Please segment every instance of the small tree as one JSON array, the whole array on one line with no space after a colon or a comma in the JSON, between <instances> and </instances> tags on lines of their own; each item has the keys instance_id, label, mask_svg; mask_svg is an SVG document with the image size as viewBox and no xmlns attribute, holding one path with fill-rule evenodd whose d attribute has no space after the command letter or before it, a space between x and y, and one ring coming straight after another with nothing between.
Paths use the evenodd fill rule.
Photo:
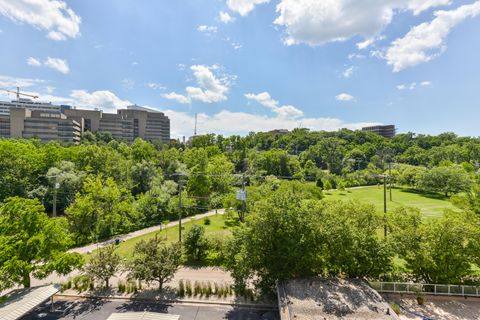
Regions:
<instances>
[{"instance_id":1,"label":"small tree","mask_svg":"<svg viewBox=\"0 0 480 320\"><path fill-rule=\"evenodd\" d=\"M203 259L206 255L206 251L208 250L208 242L205 236L205 227L198 225L194 225L187 233L185 237L184 244L187 255L195 260L199 261Z\"/></svg>"},{"instance_id":2,"label":"small tree","mask_svg":"<svg viewBox=\"0 0 480 320\"><path fill-rule=\"evenodd\" d=\"M99 281L104 281L105 287L109 288L109 281L112 276L120 269L120 257L115 251L115 247L112 245L107 247L98 249L94 256L90 259L89 263L85 265L84 269L86 274L92 278Z\"/></svg>"},{"instance_id":3,"label":"small tree","mask_svg":"<svg viewBox=\"0 0 480 320\"><path fill-rule=\"evenodd\" d=\"M324 190L329 191L332 189L332 185L330 181L326 181L324 185Z\"/></svg>"},{"instance_id":4,"label":"small tree","mask_svg":"<svg viewBox=\"0 0 480 320\"><path fill-rule=\"evenodd\" d=\"M148 283L152 281L158 282L159 286L159 290L162 290L164 283L172 279L179 267L182 261L182 251L179 244L167 245L163 245L160 239L155 237L147 241L143 240L136 245L134 249L133 258L132 262L129 264L130 278L146 281Z\"/></svg>"}]
</instances>

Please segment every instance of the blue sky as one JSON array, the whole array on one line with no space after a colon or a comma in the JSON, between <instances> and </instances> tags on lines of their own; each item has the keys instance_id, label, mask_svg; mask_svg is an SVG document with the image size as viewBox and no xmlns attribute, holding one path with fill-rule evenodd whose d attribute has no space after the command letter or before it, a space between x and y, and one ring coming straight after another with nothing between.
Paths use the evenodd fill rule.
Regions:
<instances>
[{"instance_id":1,"label":"blue sky","mask_svg":"<svg viewBox=\"0 0 480 320\"><path fill-rule=\"evenodd\" d=\"M172 120L172 137L192 135L194 114L199 112L199 133L211 132L229 135L280 128L306 127L315 130L336 130L343 127L356 128L372 123L396 124L400 132L437 133L451 131L464 135L478 136L480 69L479 57L480 1L420 0L196 0L122 1L0 0L0 40L3 44L0 56L0 87L11 89L19 85L23 91L37 93L42 101L70 104L86 108L98 107L110 112L134 103L164 111ZM2 99L14 98L2 93Z\"/></svg>"}]
</instances>

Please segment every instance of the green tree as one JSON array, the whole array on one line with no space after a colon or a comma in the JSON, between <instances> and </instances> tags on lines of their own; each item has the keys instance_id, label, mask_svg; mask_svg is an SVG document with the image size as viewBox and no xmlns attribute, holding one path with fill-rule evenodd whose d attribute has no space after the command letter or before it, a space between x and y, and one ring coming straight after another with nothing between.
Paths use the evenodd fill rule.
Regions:
<instances>
[{"instance_id":1,"label":"green tree","mask_svg":"<svg viewBox=\"0 0 480 320\"><path fill-rule=\"evenodd\" d=\"M67 231L67 224L63 218L50 219L45 213L45 209L37 199L26 199L16 197L7 199L0 208L0 289L5 289L18 283L29 288L31 276L42 279L54 272L65 275L81 265L82 257L78 254L72 254L65 252L73 243Z\"/></svg>"},{"instance_id":2,"label":"green tree","mask_svg":"<svg viewBox=\"0 0 480 320\"><path fill-rule=\"evenodd\" d=\"M455 194L464 191L470 190L472 183L470 175L466 172L465 172L461 166L444 166L442 167L435 167L425 172L418 177L418 188L421 190L444 193L447 198L451 194Z\"/></svg>"},{"instance_id":3,"label":"green tree","mask_svg":"<svg viewBox=\"0 0 480 320\"><path fill-rule=\"evenodd\" d=\"M115 245L111 245L106 247L97 249L95 253L84 267L85 273L93 279L104 282L106 288L110 287L109 286L109 282L110 278L114 276L120 270L121 264L120 256L115 252Z\"/></svg>"},{"instance_id":4,"label":"green tree","mask_svg":"<svg viewBox=\"0 0 480 320\"><path fill-rule=\"evenodd\" d=\"M193 259L197 261L200 261L205 258L208 248L208 241L205 235L205 228L202 226L194 224L185 235L184 244L186 254Z\"/></svg>"},{"instance_id":5,"label":"green tree","mask_svg":"<svg viewBox=\"0 0 480 320\"><path fill-rule=\"evenodd\" d=\"M179 267L182 261L182 251L179 244L165 245L160 242L162 241L155 237L146 241L144 240L136 244L133 255L133 259L129 265L129 277L134 279L143 280L147 282L157 281L161 291L164 283L172 279Z\"/></svg>"},{"instance_id":6,"label":"green tree","mask_svg":"<svg viewBox=\"0 0 480 320\"><path fill-rule=\"evenodd\" d=\"M389 214L389 220L390 238L399 257L406 261L407 272L412 273L418 281L424 281L428 283L445 283L450 284L461 283L464 278L472 274L472 265L478 263L480 238L478 227L479 221L477 216L471 213L446 212L442 218L422 220L418 209L399 208Z\"/></svg>"}]
</instances>

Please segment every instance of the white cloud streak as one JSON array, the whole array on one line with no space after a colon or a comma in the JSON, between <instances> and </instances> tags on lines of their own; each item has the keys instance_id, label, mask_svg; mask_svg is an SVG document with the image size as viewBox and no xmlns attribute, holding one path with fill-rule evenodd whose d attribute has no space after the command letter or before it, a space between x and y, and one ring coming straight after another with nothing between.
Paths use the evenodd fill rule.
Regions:
<instances>
[{"instance_id":1,"label":"white cloud streak","mask_svg":"<svg viewBox=\"0 0 480 320\"><path fill-rule=\"evenodd\" d=\"M227 0L227 5L229 9L241 15L242 16L247 16L250 12L254 10L257 5L268 3L271 1L269 0Z\"/></svg>"},{"instance_id":2,"label":"white cloud streak","mask_svg":"<svg viewBox=\"0 0 480 320\"><path fill-rule=\"evenodd\" d=\"M235 18L231 16L228 12L220 11L219 14L218 18L222 23L227 24L228 24L235 21Z\"/></svg>"},{"instance_id":3,"label":"white cloud streak","mask_svg":"<svg viewBox=\"0 0 480 320\"><path fill-rule=\"evenodd\" d=\"M341 93L335 97L337 101L348 102L353 101L356 99L353 96L347 93Z\"/></svg>"},{"instance_id":4,"label":"white cloud streak","mask_svg":"<svg viewBox=\"0 0 480 320\"><path fill-rule=\"evenodd\" d=\"M276 113L279 118L286 119L296 119L301 117L305 114L302 111L295 107L291 105L279 105L279 102L273 99L268 92L261 92L263 93L255 94L249 93L244 95L247 99L255 101L268 108L273 112Z\"/></svg>"},{"instance_id":5,"label":"white cloud streak","mask_svg":"<svg viewBox=\"0 0 480 320\"><path fill-rule=\"evenodd\" d=\"M64 1L56 0L0 0L0 13L13 21L21 23L29 24L40 30L45 30L49 39L60 41L69 38L75 38L80 35L80 29L81 19Z\"/></svg>"},{"instance_id":6,"label":"white cloud streak","mask_svg":"<svg viewBox=\"0 0 480 320\"><path fill-rule=\"evenodd\" d=\"M477 16L480 12L480 0L471 4L461 6L456 9L448 11L439 11L435 12L435 17L432 21L423 23L414 27L402 38L396 39L387 50L386 57L387 63L392 66L394 72L398 72L416 65L430 61L443 53L447 49L445 41L452 28L463 21L468 18Z\"/></svg>"}]
</instances>

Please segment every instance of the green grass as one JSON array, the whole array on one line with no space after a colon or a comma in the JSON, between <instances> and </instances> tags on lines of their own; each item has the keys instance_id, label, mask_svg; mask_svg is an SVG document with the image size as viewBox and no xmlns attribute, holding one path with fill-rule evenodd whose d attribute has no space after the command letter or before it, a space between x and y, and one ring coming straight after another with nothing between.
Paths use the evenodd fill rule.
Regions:
<instances>
[{"instance_id":1,"label":"green grass","mask_svg":"<svg viewBox=\"0 0 480 320\"><path fill-rule=\"evenodd\" d=\"M389 200L389 192L387 189L387 210L402 206L407 206L419 208L424 217L432 218L439 217L442 215L445 209L459 210L449 201L449 199L439 194L424 193L404 188L394 188L392 191L393 202ZM373 186L374 187L357 188L344 191L340 191L336 190L328 192L324 192L325 199L336 200L358 200L362 202L374 204L379 212L383 212L383 187Z\"/></svg>"},{"instance_id":2,"label":"green grass","mask_svg":"<svg viewBox=\"0 0 480 320\"><path fill-rule=\"evenodd\" d=\"M205 218L186 223L182 223L182 237L184 237L186 233L194 224L205 226L205 233L208 238L213 237L225 238L226 236L230 235L234 226L238 225L238 219L233 219L221 214L209 217L210 221L210 225L205 225ZM167 228L122 242L118 245L116 251L123 260L124 257L127 261L131 259L135 245L142 240L147 240L156 236L164 240L166 243L177 242L179 235L179 228L178 225L173 227Z\"/></svg>"}]
</instances>

